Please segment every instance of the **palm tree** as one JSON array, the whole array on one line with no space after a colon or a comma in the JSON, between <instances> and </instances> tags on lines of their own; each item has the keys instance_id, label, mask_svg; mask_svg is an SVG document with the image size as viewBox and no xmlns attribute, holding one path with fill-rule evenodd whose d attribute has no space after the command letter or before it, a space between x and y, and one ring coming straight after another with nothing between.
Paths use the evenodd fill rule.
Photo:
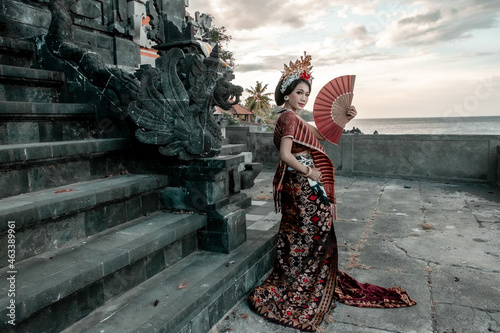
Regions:
<instances>
[{"instance_id":1,"label":"palm tree","mask_svg":"<svg viewBox=\"0 0 500 333\"><path fill-rule=\"evenodd\" d=\"M270 103L271 99L270 96L274 93L267 93L265 92L267 88L268 84L263 85L263 82L256 81L256 86L249 89L244 89L251 95L245 100L246 107L252 111L256 116L260 116L264 119L268 118L268 115L270 111Z\"/></svg>"}]
</instances>

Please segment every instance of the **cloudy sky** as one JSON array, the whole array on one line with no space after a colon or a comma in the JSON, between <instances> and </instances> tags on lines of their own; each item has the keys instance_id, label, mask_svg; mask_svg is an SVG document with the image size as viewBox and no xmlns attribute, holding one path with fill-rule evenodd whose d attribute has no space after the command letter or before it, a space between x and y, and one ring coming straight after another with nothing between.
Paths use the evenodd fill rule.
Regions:
<instances>
[{"instance_id":1,"label":"cloudy sky","mask_svg":"<svg viewBox=\"0 0 500 333\"><path fill-rule=\"evenodd\" d=\"M356 82L353 104L358 108L358 118L475 116L500 115L500 0L409 0L395 1L373 0L328 1L306 0L189 0L188 12L193 16L196 11L213 15L215 19L212 25L225 27L232 38L228 48L233 51L237 64L234 83L246 88L253 87L257 80L267 84L269 92L274 92L285 62L294 61L306 51L313 57L313 89L307 109L311 110L316 95L323 85L335 77L347 74L356 74Z\"/></svg>"}]
</instances>

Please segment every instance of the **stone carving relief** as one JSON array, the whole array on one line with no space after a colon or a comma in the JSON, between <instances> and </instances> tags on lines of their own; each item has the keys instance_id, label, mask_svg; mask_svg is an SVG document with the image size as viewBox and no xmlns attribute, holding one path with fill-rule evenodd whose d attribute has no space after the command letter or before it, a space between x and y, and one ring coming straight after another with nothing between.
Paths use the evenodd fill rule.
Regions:
<instances>
[{"instance_id":1,"label":"stone carving relief","mask_svg":"<svg viewBox=\"0 0 500 333\"><path fill-rule=\"evenodd\" d=\"M239 102L243 89L228 82L221 73L221 61L216 46L208 58L198 53L187 53L178 47L165 50L157 61L157 67L145 66L133 74L112 66L107 66L98 54L79 47L72 39L73 22L70 9L77 5L79 0L66 1L54 0L50 5L52 19L46 39L47 47L53 55L64 61L73 63L81 74L96 86L113 91L119 99L123 111L139 127L135 132L136 138L143 143L157 145L161 154L168 156L176 156L180 159L187 160L195 158L216 156L220 152L222 141L221 129L214 119L213 113L215 104L227 110L235 103ZM229 98L235 102L229 103Z\"/></svg>"}]
</instances>

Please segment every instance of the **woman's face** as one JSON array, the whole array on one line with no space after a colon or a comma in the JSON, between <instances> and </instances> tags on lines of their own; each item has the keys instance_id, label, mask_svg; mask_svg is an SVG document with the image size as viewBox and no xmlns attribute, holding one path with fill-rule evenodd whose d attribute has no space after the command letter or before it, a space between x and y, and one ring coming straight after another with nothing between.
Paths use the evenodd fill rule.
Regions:
<instances>
[{"instance_id":1,"label":"woman's face","mask_svg":"<svg viewBox=\"0 0 500 333\"><path fill-rule=\"evenodd\" d=\"M304 109L304 108L308 101L309 95L310 94L309 87L306 83L302 82L300 82L295 88L289 96L287 103L290 109L294 111L300 110Z\"/></svg>"}]
</instances>

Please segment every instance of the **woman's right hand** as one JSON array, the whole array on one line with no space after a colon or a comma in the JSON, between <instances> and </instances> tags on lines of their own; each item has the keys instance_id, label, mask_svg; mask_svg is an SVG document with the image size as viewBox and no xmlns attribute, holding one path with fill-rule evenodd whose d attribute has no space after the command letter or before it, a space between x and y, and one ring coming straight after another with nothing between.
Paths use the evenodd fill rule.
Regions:
<instances>
[{"instance_id":1,"label":"woman's right hand","mask_svg":"<svg viewBox=\"0 0 500 333\"><path fill-rule=\"evenodd\" d=\"M316 168L312 168L311 171L312 169L311 173L308 178L309 178L315 181L320 180L322 175L320 169Z\"/></svg>"}]
</instances>

